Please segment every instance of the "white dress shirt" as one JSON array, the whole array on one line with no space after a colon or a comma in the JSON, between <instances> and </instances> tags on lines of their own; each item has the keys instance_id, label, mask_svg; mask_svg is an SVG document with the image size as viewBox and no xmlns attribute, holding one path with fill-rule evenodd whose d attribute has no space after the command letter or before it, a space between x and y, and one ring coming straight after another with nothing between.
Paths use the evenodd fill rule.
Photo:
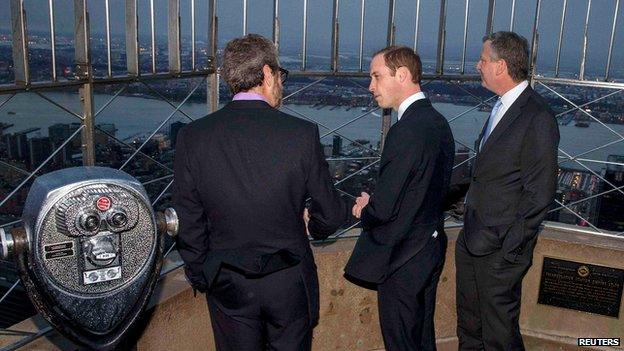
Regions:
<instances>
[{"instance_id":1,"label":"white dress shirt","mask_svg":"<svg viewBox=\"0 0 624 351\"><path fill-rule=\"evenodd\" d=\"M400 105L397 112L398 114L398 120L400 120L402 116L409 106L413 103L418 100L425 99L425 96L423 92L419 92L410 96L403 101Z\"/></svg>"},{"instance_id":2,"label":"white dress shirt","mask_svg":"<svg viewBox=\"0 0 624 351\"><path fill-rule=\"evenodd\" d=\"M514 103L521 94L528 86L528 81L524 80L513 88L508 91L502 96L500 97L501 105L499 109L493 119L492 129L491 127L490 135L494 130L511 105Z\"/></svg>"}]
</instances>

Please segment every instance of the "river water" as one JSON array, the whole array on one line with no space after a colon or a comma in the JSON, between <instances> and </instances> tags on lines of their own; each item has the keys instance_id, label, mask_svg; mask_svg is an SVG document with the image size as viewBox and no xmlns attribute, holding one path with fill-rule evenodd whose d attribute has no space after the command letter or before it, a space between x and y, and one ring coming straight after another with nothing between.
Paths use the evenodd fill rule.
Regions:
<instances>
[{"instance_id":1,"label":"river water","mask_svg":"<svg viewBox=\"0 0 624 351\"><path fill-rule=\"evenodd\" d=\"M96 123L114 123L117 129L117 137L124 139L151 133L157 127L173 112L173 108L165 102L159 100L130 96L119 96L96 117ZM29 136L47 136L50 124L79 122L78 118L49 103L34 93L18 94L0 109L0 122L14 124L4 133L10 133L34 127L41 128ZM577 127L572 122L566 126L560 126L561 140L560 149L572 157L613 141L621 140L624 133L624 125L607 125L613 132L598 123L592 123L586 128ZM476 110L463 114L471 106L463 106L446 103L437 103L433 105L449 120L456 140L461 143L472 146L488 116L488 112ZM305 105L288 104L281 109L287 113L301 117L297 112L319 123L321 135L365 113L359 108L351 108L326 106L322 108ZM380 137L381 118L378 110L337 131L349 139L365 139L376 145ZM78 95L74 93L52 92L44 92L46 96L80 115L81 108ZM624 155L624 142L619 142L580 157L587 159L606 161L609 154ZM192 118L199 118L207 114L207 104L188 102L181 109ZM168 133L170 123L177 121L189 122L188 118L177 111L163 126L161 132ZM95 110L98 111L112 96L104 94L95 94ZM566 167L583 168L579 164L569 161L561 164ZM586 162L585 165L599 171L604 165ZM329 145L332 141L332 135L328 135L321 141ZM397 120L394 113L392 119ZM342 145L349 143L345 140Z\"/></svg>"}]
</instances>

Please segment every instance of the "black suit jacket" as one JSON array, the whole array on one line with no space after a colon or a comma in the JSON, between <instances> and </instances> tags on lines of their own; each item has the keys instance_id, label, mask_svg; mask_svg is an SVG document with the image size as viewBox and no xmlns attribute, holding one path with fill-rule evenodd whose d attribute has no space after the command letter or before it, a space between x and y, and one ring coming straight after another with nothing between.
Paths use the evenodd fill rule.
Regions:
<instances>
[{"instance_id":1,"label":"black suit jacket","mask_svg":"<svg viewBox=\"0 0 624 351\"><path fill-rule=\"evenodd\" d=\"M513 263L526 246L534 242L540 224L545 217L554 197L556 189L557 169L557 152L559 140L558 124L546 102L529 85L510 107L477 153L469 189L466 198L466 206L464 234L467 247L472 254L483 255L502 249L507 260ZM483 134L483 130L476 143L480 145Z\"/></svg>"},{"instance_id":2,"label":"black suit jacket","mask_svg":"<svg viewBox=\"0 0 624 351\"><path fill-rule=\"evenodd\" d=\"M179 219L178 250L186 265L186 272L192 286L208 289L220 267L225 264L250 276L261 276L303 262L302 269L307 271L304 278L310 297L312 319L318 315L318 285L315 268L302 216L306 198L311 198L309 230L314 238L324 238L333 233L346 218L348 211L333 185L319 139L318 127L314 124L282 113L263 101L232 101L220 110L185 126L179 133L176 150L173 198Z\"/></svg>"},{"instance_id":3,"label":"black suit jacket","mask_svg":"<svg viewBox=\"0 0 624 351\"><path fill-rule=\"evenodd\" d=\"M454 156L454 140L448 123L444 117L434 109L428 99L420 99L409 106L400 120L390 128L382 154L378 180L368 205L363 209L361 218L363 229L345 270L347 275L366 282L381 283L393 272L415 255L430 241L435 230L443 237L443 200L448 188L452 171Z\"/></svg>"}]
</instances>

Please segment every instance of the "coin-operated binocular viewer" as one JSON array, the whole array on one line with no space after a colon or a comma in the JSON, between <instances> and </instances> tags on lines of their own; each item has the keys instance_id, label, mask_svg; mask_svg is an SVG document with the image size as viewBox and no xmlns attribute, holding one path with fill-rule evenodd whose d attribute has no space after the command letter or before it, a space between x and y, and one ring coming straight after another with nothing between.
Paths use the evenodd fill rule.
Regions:
<instances>
[{"instance_id":1,"label":"coin-operated binocular viewer","mask_svg":"<svg viewBox=\"0 0 624 351\"><path fill-rule=\"evenodd\" d=\"M172 208L156 215L141 183L123 171L99 167L78 167L52 172L37 178L30 189L22 216L24 227L8 231L0 230L0 255L5 259L12 258L16 261L21 281L38 312L62 334L73 341L93 349L105 350L114 348L137 319L146 306L159 276L163 258L164 234L176 235L177 229L177 218Z\"/></svg>"}]
</instances>

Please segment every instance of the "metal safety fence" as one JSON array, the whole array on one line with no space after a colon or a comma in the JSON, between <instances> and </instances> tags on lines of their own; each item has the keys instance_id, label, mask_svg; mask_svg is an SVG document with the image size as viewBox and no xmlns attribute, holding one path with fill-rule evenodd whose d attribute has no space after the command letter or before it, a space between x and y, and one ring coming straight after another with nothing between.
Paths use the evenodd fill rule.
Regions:
<instances>
[{"instance_id":1,"label":"metal safety fence","mask_svg":"<svg viewBox=\"0 0 624 351\"><path fill-rule=\"evenodd\" d=\"M0 29L11 28L4 40L10 44L10 57L0 56L0 70L8 62L0 90L2 192L0 198L0 226L7 228L20 225L19 212L33 178L55 169L78 165L103 165L123 169L143 182L155 207L166 206L173 177L172 164L176 133L183 125L218 108L220 95L225 101L228 94L217 73L219 51L227 39L259 31L279 45L282 61L294 78L285 87L283 111L318 124L336 186L345 196L356 197L360 190L373 189L384 138L393 122L392 111L375 107L368 92L367 67L372 52L391 43L410 46L420 53L424 63L423 88L449 122L456 137L457 149L454 178L468 175L475 154L474 141L494 102L494 95L479 86L480 77L474 67L482 36L497 30L516 30L529 39L531 50L531 83L551 104L561 125L559 190L546 225L573 224L565 230L588 230L605 235L624 235L624 221L619 214L624 197L624 116L621 111L624 71L616 49L623 39L620 1L586 2L582 12L564 0L558 2L501 0L427 1L323 0L321 5L304 0L287 2L276 0L225 2L214 0L169 0L165 2L130 0L107 0L95 4L82 0L48 0L45 15L26 0L10 0L0 12L10 13L9 24L0 22ZM71 13L72 40L59 33L59 5L63 13ZM18 280L4 281L0 310L11 294L20 289ZM574 37L580 39L576 69L562 59L569 55ZM30 32L31 16L47 19L48 29ZM7 348L14 349L50 331L44 329ZM351 236L356 220L335 234L335 238ZM5 133L19 116L23 131ZM591 44L608 36L608 43L599 49ZM595 20L596 13L609 13L610 19ZM4 328L0 333L8 335L22 332ZM48 127L48 136L35 135L40 129ZM93 30L95 21L104 29L100 33ZM166 255L176 248L171 242ZM580 35L570 31L581 27Z\"/></svg>"}]
</instances>

